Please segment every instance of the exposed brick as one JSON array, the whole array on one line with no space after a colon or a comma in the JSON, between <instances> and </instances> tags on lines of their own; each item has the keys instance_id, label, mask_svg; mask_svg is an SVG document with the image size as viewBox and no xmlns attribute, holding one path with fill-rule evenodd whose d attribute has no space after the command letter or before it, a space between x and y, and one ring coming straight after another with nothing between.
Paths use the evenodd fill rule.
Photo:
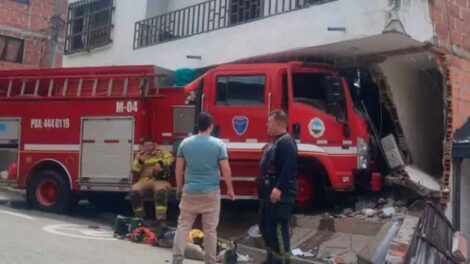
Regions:
<instances>
[{"instance_id":1,"label":"exposed brick","mask_svg":"<svg viewBox=\"0 0 470 264\"><path fill-rule=\"evenodd\" d=\"M446 0L435 0L432 2L436 9L443 10L447 9L446 8Z\"/></svg>"},{"instance_id":2,"label":"exposed brick","mask_svg":"<svg viewBox=\"0 0 470 264\"><path fill-rule=\"evenodd\" d=\"M459 6L455 5L457 4L449 3L449 9L450 13L453 17L460 18L460 10Z\"/></svg>"},{"instance_id":3,"label":"exposed brick","mask_svg":"<svg viewBox=\"0 0 470 264\"><path fill-rule=\"evenodd\" d=\"M453 46L457 46L469 52L470 52L470 0L432 0L430 7L430 12L434 27L437 39L436 38L436 43L439 47L453 52Z\"/></svg>"},{"instance_id":4,"label":"exposed brick","mask_svg":"<svg viewBox=\"0 0 470 264\"><path fill-rule=\"evenodd\" d=\"M50 18L54 13L56 1L62 1L62 12L61 16L65 21L67 9L67 0L33 0L27 5L8 0L0 0L0 25L13 27L26 33L20 34L10 31L0 30L0 35L5 35L20 38L25 40L23 61L21 64L0 61L0 69L4 68L43 67L47 66L50 46L50 37L52 26L50 22ZM61 66L62 56L62 52L58 52L55 60L61 62L56 64L56 66ZM62 34L61 38L65 37ZM63 46L63 43L58 44Z\"/></svg>"},{"instance_id":5,"label":"exposed brick","mask_svg":"<svg viewBox=\"0 0 470 264\"><path fill-rule=\"evenodd\" d=\"M467 8L467 0L456 0L456 5L460 8L465 8L463 9Z\"/></svg>"}]
</instances>

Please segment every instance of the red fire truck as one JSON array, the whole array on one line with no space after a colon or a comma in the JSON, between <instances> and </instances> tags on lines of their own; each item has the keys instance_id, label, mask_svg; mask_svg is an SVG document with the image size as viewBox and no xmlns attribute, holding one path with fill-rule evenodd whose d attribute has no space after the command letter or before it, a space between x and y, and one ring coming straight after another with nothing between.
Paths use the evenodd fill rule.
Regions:
<instances>
[{"instance_id":1,"label":"red fire truck","mask_svg":"<svg viewBox=\"0 0 470 264\"><path fill-rule=\"evenodd\" d=\"M254 179L258 172L258 164L263 146L270 140L266 134L267 113L275 109L284 109L289 115L289 130L298 142L300 168L297 180L298 190L297 205L308 208L323 191L352 191L358 178L370 179L368 148L369 136L366 121L355 111L346 80L333 68L327 65L292 62L285 63L223 65L208 71L184 88L160 86L163 81L171 78L170 73L153 66L125 66L14 70L0 71L0 184L27 189L27 200L37 208L50 211L63 211L70 207L77 198L105 192L125 193L129 191L132 180L129 171L134 152L139 150L141 138L149 134L159 143L159 147L174 151L183 138L193 133L195 115L200 111L210 112L215 118L215 135L225 141L228 149L236 193L239 199L254 199L256 194Z\"/></svg>"}]
</instances>

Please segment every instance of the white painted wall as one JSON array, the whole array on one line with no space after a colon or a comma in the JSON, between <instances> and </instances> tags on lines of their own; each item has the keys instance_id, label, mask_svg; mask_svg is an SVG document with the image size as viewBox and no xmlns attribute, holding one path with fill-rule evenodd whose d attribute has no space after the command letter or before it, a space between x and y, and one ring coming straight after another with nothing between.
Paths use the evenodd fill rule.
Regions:
<instances>
[{"instance_id":1,"label":"white painted wall","mask_svg":"<svg viewBox=\"0 0 470 264\"><path fill-rule=\"evenodd\" d=\"M169 6L168 10L169 12L183 8L189 6L204 2L208 1L206 0L169 0Z\"/></svg>"},{"instance_id":2,"label":"white painted wall","mask_svg":"<svg viewBox=\"0 0 470 264\"><path fill-rule=\"evenodd\" d=\"M423 71L418 68L411 67L409 62L405 63L401 60L390 58L383 63L379 65L391 90L391 92L404 133L414 164L430 174L439 177L441 172L439 171L441 162L443 131L443 95L436 76Z\"/></svg>"},{"instance_id":3,"label":"white painted wall","mask_svg":"<svg viewBox=\"0 0 470 264\"><path fill-rule=\"evenodd\" d=\"M146 13L145 18L148 18L160 15L168 12L168 10L169 0L147 0L147 9Z\"/></svg>"},{"instance_id":4,"label":"white painted wall","mask_svg":"<svg viewBox=\"0 0 470 264\"><path fill-rule=\"evenodd\" d=\"M431 17L430 18L429 0L394 0L398 6L397 16L401 23L403 24L406 34L410 35L413 39L424 42L425 41L430 41L434 33Z\"/></svg>"},{"instance_id":5,"label":"white painted wall","mask_svg":"<svg viewBox=\"0 0 470 264\"><path fill-rule=\"evenodd\" d=\"M64 67L77 66L118 65L129 64L153 64L173 70L180 67L202 67L229 62L261 55L325 45L363 38L382 34L394 11L389 0L339 0L247 23L149 47L133 50L132 44L134 33L134 23L144 18L151 11L147 11L147 0L115 0L115 22L113 43L107 47L72 55L64 56ZM432 38L432 31L419 27L426 26L426 22L416 24L416 20L421 20L419 15L415 18L409 13L403 13L405 30L409 35L419 31L418 40L427 40ZM173 10L203 1L201 0L168 0L168 10ZM423 0L417 0L416 4L410 4L406 12L416 11L420 6L424 10L428 10ZM327 27L346 27L346 32L328 31ZM201 56L202 60L186 59L187 54ZM400 8L395 14L402 14Z\"/></svg>"}]
</instances>

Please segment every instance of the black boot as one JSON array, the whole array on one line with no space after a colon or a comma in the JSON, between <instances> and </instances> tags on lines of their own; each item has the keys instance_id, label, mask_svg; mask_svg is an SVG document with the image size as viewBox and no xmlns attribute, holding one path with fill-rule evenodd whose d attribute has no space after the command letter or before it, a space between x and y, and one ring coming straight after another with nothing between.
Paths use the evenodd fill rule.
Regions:
<instances>
[{"instance_id":1,"label":"black boot","mask_svg":"<svg viewBox=\"0 0 470 264\"><path fill-rule=\"evenodd\" d=\"M131 191L130 195L129 195L132 206L133 207L134 217L142 218L143 219L145 215L145 213L143 205L139 191Z\"/></svg>"}]
</instances>

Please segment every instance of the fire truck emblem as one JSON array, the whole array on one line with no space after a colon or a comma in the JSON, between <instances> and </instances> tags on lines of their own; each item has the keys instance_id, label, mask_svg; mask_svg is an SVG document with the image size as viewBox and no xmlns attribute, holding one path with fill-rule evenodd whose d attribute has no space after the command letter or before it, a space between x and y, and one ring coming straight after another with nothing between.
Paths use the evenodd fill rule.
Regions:
<instances>
[{"instance_id":1,"label":"fire truck emblem","mask_svg":"<svg viewBox=\"0 0 470 264\"><path fill-rule=\"evenodd\" d=\"M324 133L326 129L324 122L319 118L314 118L309 122L309 126L308 126L310 134L315 138L319 138L319 137L323 136Z\"/></svg>"},{"instance_id":2,"label":"fire truck emblem","mask_svg":"<svg viewBox=\"0 0 470 264\"><path fill-rule=\"evenodd\" d=\"M248 117L244 116L235 116L234 118L233 116L232 122L233 128L236 134L240 136L244 134L245 133L247 129L249 124L249 120Z\"/></svg>"}]
</instances>

